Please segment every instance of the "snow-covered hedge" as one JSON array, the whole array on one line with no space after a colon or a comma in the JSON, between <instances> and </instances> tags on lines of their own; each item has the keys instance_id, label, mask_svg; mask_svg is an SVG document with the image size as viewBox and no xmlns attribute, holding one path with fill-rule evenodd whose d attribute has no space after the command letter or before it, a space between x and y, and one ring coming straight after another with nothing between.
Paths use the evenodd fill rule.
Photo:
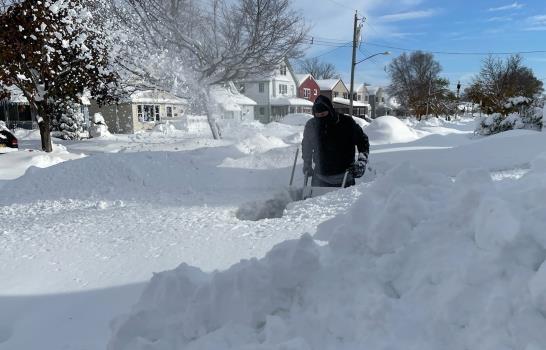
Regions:
<instances>
[{"instance_id":1,"label":"snow-covered hedge","mask_svg":"<svg viewBox=\"0 0 546 350\"><path fill-rule=\"evenodd\" d=\"M497 113L487 116L482 117L477 126L476 133L483 135L490 135L510 130L519 129L523 129L542 130L544 119L544 111L541 107L531 106L526 108L522 109L522 113L517 112L513 112L505 116L501 114Z\"/></svg>"}]
</instances>

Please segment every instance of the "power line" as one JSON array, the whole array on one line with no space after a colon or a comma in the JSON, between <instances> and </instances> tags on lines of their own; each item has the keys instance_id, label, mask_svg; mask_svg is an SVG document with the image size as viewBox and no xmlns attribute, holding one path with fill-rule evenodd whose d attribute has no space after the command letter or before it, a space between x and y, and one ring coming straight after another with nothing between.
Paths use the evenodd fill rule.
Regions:
<instances>
[{"instance_id":1,"label":"power line","mask_svg":"<svg viewBox=\"0 0 546 350\"><path fill-rule=\"evenodd\" d=\"M357 11L357 10L346 5L339 1L335 0L328 0L331 2L336 4L337 5L344 7L344 8L349 9L353 11Z\"/></svg>"},{"instance_id":2,"label":"power line","mask_svg":"<svg viewBox=\"0 0 546 350\"><path fill-rule=\"evenodd\" d=\"M419 48L407 48L384 44L383 43L367 42L362 42L366 45L383 48L391 49L393 50L410 52L415 51L421 51L428 52L436 54L453 55L476 55L480 56L489 55L502 55L525 54L531 54L546 53L546 50L527 50L508 52L482 52L460 51L449 51L431 50ZM328 38L316 37L312 37L320 42L329 43L337 43L346 42L346 40L340 39Z\"/></svg>"},{"instance_id":3,"label":"power line","mask_svg":"<svg viewBox=\"0 0 546 350\"><path fill-rule=\"evenodd\" d=\"M348 42L343 45L337 46L332 49L329 50L318 55L311 57L307 58L309 59L313 59L321 57L331 53L339 49L349 47L353 44L350 42ZM302 61L301 58L300 61Z\"/></svg>"},{"instance_id":4,"label":"power line","mask_svg":"<svg viewBox=\"0 0 546 350\"><path fill-rule=\"evenodd\" d=\"M527 54L546 53L546 50L534 50L526 51L504 52L466 52L444 51L436 51L423 49L405 48L375 43L367 42L364 44L371 46L390 49L394 50L410 52L415 51L422 51L442 55L472 55L476 56L493 55L504 55Z\"/></svg>"}]
</instances>

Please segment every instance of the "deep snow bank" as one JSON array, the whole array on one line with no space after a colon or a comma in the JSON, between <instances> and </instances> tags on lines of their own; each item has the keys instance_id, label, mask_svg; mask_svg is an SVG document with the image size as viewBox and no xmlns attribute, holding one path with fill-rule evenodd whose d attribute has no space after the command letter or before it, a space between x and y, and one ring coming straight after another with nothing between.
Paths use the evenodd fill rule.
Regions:
<instances>
[{"instance_id":1,"label":"deep snow bank","mask_svg":"<svg viewBox=\"0 0 546 350\"><path fill-rule=\"evenodd\" d=\"M418 139L421 137L417 131L411 128L399 119L392 116L384 116L373 120L364 130L368 136L371 144L384 144L410 142Z\"/></svg>"},{"instance_id":2,"label":"deep snow bank","mask_svg":"<svg viewBox=\"0 0 546 350\"><path fill-rule=\"evenodd\" d=\"M45 169L29 168L25 175L12 181L3 187L0 205L6 205L41 200L79 199L84 200L122 200L169 201L199 203L204 195L218 193L213 197L220 201L229 201L232 197L226 197L230 193L237 193L259 192L265 189L277 189L287 185L289 174L289 169L271 169L266 177L261 170L226 168L217 167L212 159L207 162L207 154L199 150L191 152L140 152L134 153L100 154L51 166ZM221 159L222 153L219 149L213 156Z\"/></svg>"},{"instance_id":3,"label":"deep snow bank","mask_svg":"<svg viewBox=\"0 0 546 350\"><path fill-rule=\"evenodd\" d=\"M314 238L329 242L324 246L318 245L310 235L277 245L262 259L244 260L225 271L208 274L184 264L174 270L156 274L129 315L121 317L114 322L109 350L234 349L381 349L460 350L541 349L546 342L546 238L543 233L546 226L546 155L533 161L531 171L520 180L494 184L487 171L467 170L459 174L455 181L442 175L422 172L406 164L395 168L367 188L348 212L321 225Z\"/></svg>"}]
</instances>

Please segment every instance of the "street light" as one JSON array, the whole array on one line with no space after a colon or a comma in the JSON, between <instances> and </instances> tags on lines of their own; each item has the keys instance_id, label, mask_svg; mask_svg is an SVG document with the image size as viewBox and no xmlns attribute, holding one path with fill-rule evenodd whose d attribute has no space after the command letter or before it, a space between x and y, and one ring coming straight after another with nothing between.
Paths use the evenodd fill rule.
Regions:
<instances>
[{"instance_id":1,"label":"street light","mask_svg":"<svg viewBox=\"0 0 546 350\"><path fill-rule=\"evenodd\" d=\"M355 66L360 63L367 60L372 58L376 56L383 55L390 55L390 52L388 51L385 52L377 53L369 56L359 61L354 64Z\"/></svg>"},{"instance_id":2,"label":"street light","mask_svg":"<svg viewBox=\"0 0 546 350\"><path fill-rule=\"evenodd\" d=\"M357 65L367 60L380 55L390 55L390 51L384 51L386 52L377 53L369 56L357 62L353 62L352 67L351 75L350 94L349 98L350 102L349 113L352 117L353 113L353 109L354 81L354 72L356 65Z\"/></svg>"}]
</instances>

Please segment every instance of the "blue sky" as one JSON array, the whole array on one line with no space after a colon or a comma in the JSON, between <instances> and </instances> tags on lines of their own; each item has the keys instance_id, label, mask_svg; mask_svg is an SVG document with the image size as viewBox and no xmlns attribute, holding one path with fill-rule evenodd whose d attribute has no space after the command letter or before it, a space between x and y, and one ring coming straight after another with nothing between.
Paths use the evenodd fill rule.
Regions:
<instances>
[{"instance_id":1,"label":"blue sky","mask_svg":"<svg viewBox=\"0 0 546 350\"><path fill-rule=\"evenodd\" d=\"M315 38L314 45L310 45L306 53L307 57L320 56L322 60L335 64L347 84L349 83L350 73L351 47L338 47L352 40L354 9L358 10L359 16L366 16L366 22L363 27L362 45L356 57L361 59L378 52L391 51L391 56L379 56L359 64L356 71L356 83L366 82L375 85L387 85L389 80L384 68L395 57L401 54L403 49L419 49L427 51L468 53L485 52L504 52L545 51L541 53L524 54L524 64L533 69L538 78L546 82L546 0L524 0L520 1L502 0L453 0L447 1L427 0L294 0L295 7L299 9L311 27L310 36ZM479 70L485 55L452 55L439 53L434 55L443 67L442 75L448 78L454 88L459 80L465 89ZM390 46L398 49L383 47Z\"/></svg>"}]
</instances>

